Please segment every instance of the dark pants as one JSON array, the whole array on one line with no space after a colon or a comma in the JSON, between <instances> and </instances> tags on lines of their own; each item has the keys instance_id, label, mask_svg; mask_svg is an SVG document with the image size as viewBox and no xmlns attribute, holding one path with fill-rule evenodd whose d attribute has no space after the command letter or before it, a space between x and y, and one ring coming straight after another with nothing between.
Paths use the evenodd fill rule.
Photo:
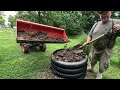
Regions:
<instances>
[{"instance_id":1,"label":"dark pants","mask_svg":"<svg viewBox=\"0 0 120 90\"><path fill-rule=\"evenodd\" d=\"M107 48L104 50L96 50L93 46L90 52L89 57L89 58L91 62L91 66L96 66L94 65L98 62L96 61L99 61L99 72L102 73L105 71L106 71L106 70L109 66L110 60L111 50Z\"/></svg>"}]
</instances>

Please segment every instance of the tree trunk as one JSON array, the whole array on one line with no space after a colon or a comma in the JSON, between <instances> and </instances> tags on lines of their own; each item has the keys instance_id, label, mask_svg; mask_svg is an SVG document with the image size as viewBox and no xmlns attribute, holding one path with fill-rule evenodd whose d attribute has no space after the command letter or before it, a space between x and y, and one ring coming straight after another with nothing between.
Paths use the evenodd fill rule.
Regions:
<instances>
[{"instance_id":1,"label":"tree trunk","mask_svg":"<svg viewBox=\"0 0 120 90\"><path fill-rule=\"evenodd\" d=\"M38 23L40 23L40 11L38 11Z\"/></svg>"}]
</instances>

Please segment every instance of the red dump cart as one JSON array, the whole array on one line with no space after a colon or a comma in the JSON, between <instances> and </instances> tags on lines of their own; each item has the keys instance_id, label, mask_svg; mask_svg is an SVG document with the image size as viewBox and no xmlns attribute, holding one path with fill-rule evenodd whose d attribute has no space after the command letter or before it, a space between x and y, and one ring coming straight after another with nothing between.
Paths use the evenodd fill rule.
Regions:
<instances>
[{"instance_id":1,"label":"red dump cart","mask_svg":"<svg viewBox=\"0 0 120 90\"><path fill-rule=\"evenodd\" d=\"M24 53L28 53L30 47L33 46L39 46L39 50L41 51L45 51L46 50L46 46L45 43L67 43L69 41L65 31L64 29L51 26L40 24L27 21L17 19L16 21L17 23L17 39L16 37L17 43L20 43L21 48L22 46L22 50Z\"/></svg>"}]
</instances>

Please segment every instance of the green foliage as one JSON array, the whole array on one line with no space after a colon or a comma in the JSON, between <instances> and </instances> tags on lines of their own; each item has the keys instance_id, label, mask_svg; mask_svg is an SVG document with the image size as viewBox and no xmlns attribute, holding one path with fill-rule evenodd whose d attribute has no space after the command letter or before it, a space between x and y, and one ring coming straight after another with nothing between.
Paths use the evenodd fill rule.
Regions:
<instances>
[{"instance_id":1,"label":"green foliage","mask_svg":"<svg viewBox=\"0 0 120 90\"><path fill-rule=\"evenodd\" d=\"M14 25L15 27L16 25L16 20L14 16L10 15L8 18L8 22L11 23L9 25L12 29Z\"/></svg>"},{"instance_id":2,"label":"green foliage","mask_svg":"<svg viewBox=\"0 0 120 90\"><path fill-rule=\"evenodd\" d=\"M5 16L3 11L0 11L0 24L4 24L3 25L5 24L5 19L3 17Z\"/></svg>"},{"instance_id":3,"label":"green foliage","mask_svg":"<svg viewBox=\"0 0 120 90\"><path fill-rule=\"evenodd\" d=\"M120 11L112 11L112 18L119 19L120 19Z\"/></svg>"},{"instance_id":4,"label":"green foliage","mask_svg":"<svg viewBox=\"0 0 120 90\"><path fill-rule=\"evenodd\" d=\"M88 33L93 25L95 25L93 24L99 20L99 16L98 11L82 11L82 15L81 22L82 20L81 25L85 33Z\"/></svg>"},{"instance_id":5,"label":"green foliage","mask_svg":"<svg viewBox=\"0 0 120 90\"><path fill-rule=\"evenodd\" d=\"M1 15L0 17L0 23L3 23L4 21L3 17Z\"/></svg>"}]
</instances>

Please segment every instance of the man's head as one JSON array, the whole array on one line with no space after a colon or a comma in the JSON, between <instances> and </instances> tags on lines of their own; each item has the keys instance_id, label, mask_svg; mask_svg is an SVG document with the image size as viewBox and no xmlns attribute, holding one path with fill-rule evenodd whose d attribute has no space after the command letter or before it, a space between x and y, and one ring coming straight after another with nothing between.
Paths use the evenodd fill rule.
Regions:
<instances>
[{"instance_id":1,"label":"man's head","mask_svg":"<svg viewBox=\"0 0 120 90\"><path fill-rule=\"evenodd\" d=\"M111 11L100 11L99 15L100 13L100 18L103 24L107 23L112 14Z\"/></svg>"}]
</instances>

